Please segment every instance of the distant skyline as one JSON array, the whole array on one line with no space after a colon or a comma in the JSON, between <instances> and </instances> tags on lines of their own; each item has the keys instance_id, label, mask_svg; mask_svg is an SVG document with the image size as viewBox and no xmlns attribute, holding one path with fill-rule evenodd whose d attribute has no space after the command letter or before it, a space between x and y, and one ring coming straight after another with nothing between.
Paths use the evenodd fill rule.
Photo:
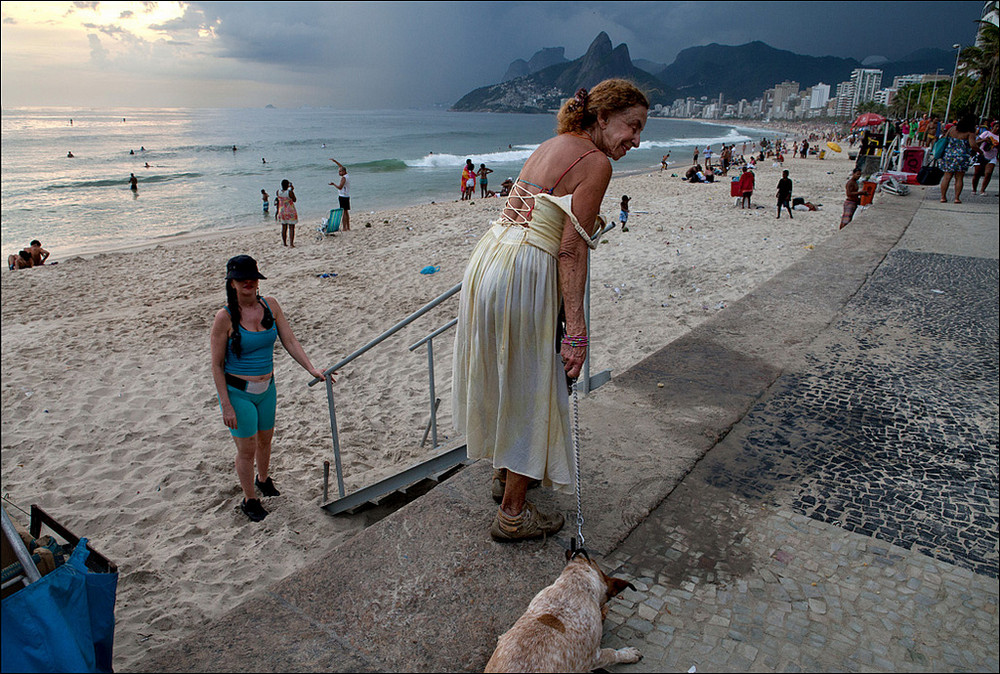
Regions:
<instances>
[{"instance_id":1,"label":"distant skyline","mask_svg":"<svg viewBox=\"0 0 1000 674\"><path fill-rule=\"evenodd\" d=\"M983 3L973 0L953 2L429 2L2 2L2 32L0 36L0 98L3 106L118 107L316 107L365 108L449 106L470 90L499 82L513 59L527 59L544 47L564 47L569 60L580 57L600 31L606 32L615 46L626 42L632 58L670 64L682 49L714 43L737 45L760 39L775 48L811 56L898 58L920 48L951 49L952 44L973 45Z\"/></svg>"}]
</instances>

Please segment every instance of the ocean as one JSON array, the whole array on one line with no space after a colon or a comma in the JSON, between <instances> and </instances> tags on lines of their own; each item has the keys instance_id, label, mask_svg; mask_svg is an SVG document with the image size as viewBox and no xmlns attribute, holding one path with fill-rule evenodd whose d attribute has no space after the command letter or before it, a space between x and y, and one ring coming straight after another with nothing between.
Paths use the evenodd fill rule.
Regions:
<instances>
[{"instance_id":1,"label":"ocean","mask_svg":"<svg viewBox=\"0 0 1000 674\"><path fill-rule=\"evenodd\" d=\"M381 209L458 199L461 171L467 158L491 168L490 187L497 190L505 177L515 177L531 152L554 133L555 116L408 110L346 111L323 108L282 109L147 109L87 110L46 108L2 110L2 250L7 256L39 238L54 260L167 239L183 234L259 226L270 221L261 212L261 189L272 198L284 178L295 185L300 235L315 228L337 202L337 190L328 183L338 179L333 157L350 168L353 223L364 222L364 215ZM769 134L728 124L649 118L641 146L613 165L616 175L659 169L660 158L669 151L675 167L688 166L694 146L749 142ZM129 190L130 173L138 179L138 192Z\"/></svg>"}]
</instances>

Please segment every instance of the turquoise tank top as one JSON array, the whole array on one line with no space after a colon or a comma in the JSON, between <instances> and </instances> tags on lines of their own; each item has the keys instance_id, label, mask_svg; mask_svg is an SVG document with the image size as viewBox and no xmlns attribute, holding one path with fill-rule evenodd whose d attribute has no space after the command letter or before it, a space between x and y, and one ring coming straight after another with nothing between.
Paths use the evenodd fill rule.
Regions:
<instances>
[{"instance_id":1,"label":"turquoise tank top","mask_svg":"<svg viewBox=\"0 0 1000 674\"><path fill-rule=\"evenodd\" d=\"M273 371L273 363L274 345L277 338L277 328L273 324L270 329L262 331L249 331L239 325L241 340L241 356L237 356L232 349L232 339L228 343L224 371L230 374L246 376L266 375ZM266 300L261 300L267 306Z\"/></svg>"}]
</instances>

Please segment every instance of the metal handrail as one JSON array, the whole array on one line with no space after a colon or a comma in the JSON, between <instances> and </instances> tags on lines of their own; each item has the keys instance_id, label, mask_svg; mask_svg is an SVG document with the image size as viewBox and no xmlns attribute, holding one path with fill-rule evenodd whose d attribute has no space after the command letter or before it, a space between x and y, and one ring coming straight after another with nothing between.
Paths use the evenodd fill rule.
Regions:
<instances>
[{"instance_id":1,"label":"metal handrail","mask_svg":"<svg viewBox=\"0 0 1000 674\"><path fill-rule=\"evenodd\" d=\"M380 343L425 314L461 290L463 284L459 283L409 316L333 366L323 371L324 378L328 376L376 346ZM319 378L315 378L307 384L311 387L323 380Z\"/></svg>"},{"instance_id":2,"label":"metal handrail","mask_svg":"<svg viewBox=\"0 0 1000 674\"><path fill-rule=\"evenodd\" d=\"M332 378L328 376L335 372L373 348L459 292L463 283L459 283L445 292L334 365L323 371L323 378L314 378L307 385L311 387L321 381L325 381L327 393L331 430L340 499L345 497L338 427L336 417ZM458 320L456 317L409 347L411 352L422 345L427 344L430 399L431 410L429 426L432 432L434 448L438 447L436 421L437 403L435 391L433 353L433 339L456 325ZM590 366L589 352L582 371L584 382L583 392L585 396L591 389ZM590 267L588 263L587 287L585 293L585 314L589 333L590 293ZM616 223L612 222L601 229L594 238L600 237L615 227ZM327 494L328 469L324 471L324 501ZM611 376L608 371L605 378Z\"/></svg>"}]
</instances>

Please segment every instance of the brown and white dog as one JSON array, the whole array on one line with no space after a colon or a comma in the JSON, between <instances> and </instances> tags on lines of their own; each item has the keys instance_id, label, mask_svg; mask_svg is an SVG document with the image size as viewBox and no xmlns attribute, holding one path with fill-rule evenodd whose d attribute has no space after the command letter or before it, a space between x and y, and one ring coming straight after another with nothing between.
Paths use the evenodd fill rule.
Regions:
<instances>
[{"instance_id":1,"label":"brown and white dog","mask_svg":"<svg viewBox=\"0 0 1000 674\"><path fill-rule=\"evenodd\" d=\"M606 602L627 588L636 589L628 581L608 576L584 554L567 551L568 563L555 582L542 590L532 599L527 610L506 633L499 638L497 646L485 668L485 672L587 672L612 664L638 662L642 654L635 648L612 649L600 647L603 621L607 614Z\"/></svg>"}]
</instances>

